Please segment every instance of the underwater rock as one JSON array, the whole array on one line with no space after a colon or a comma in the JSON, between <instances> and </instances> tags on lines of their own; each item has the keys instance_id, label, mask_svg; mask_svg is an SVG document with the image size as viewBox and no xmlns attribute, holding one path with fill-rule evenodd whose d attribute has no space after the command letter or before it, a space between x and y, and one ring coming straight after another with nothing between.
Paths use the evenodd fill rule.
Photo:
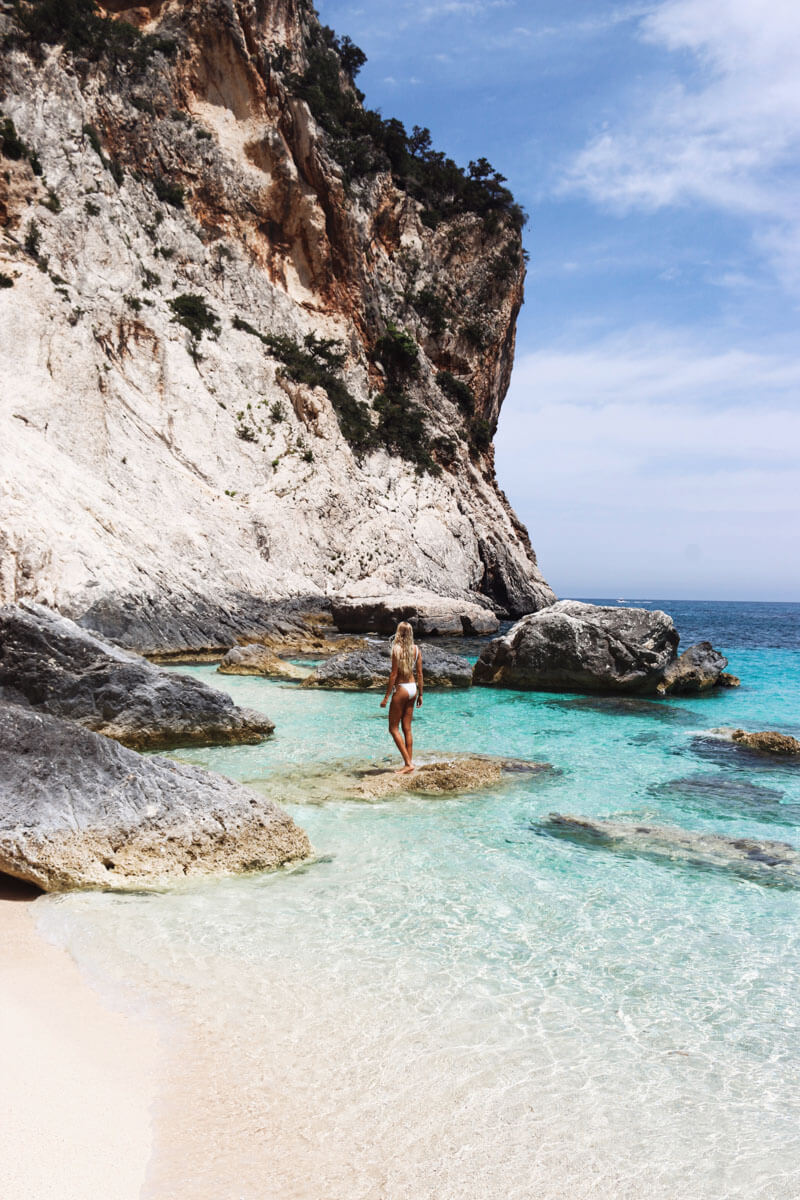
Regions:
<instances>
[{"instance_id":1,"label":"underwater rock","mask_svg":"<svg viewBox=\"0 0 800 1200\"><path fill-rule=\"evenodd\" d=\"M704 641L690 646L673 662L668 665L663 678L657 687L659 693L674 695L695 694L709 690L718 685L728 662L726 657L714 650L710 642ZM726 681L722 686L737 686L732 681L737 677L727 676Z\"/></svg>"},{"instance_id":2,"label":"underwater rock","mask_svg":"<svg viewBox=\"0 0 800 1200\"><path fill-rule=\"evenodd\" d=\"M503 637L495 639L484 648L474 669L473 680L475 684L531 690L642 694L655 694L667 668L675 657L679 636L670 617L661 611L593 605L575 601L561 601L543 610L524 617Z\"/></svg>"},{"instance_id":3,"label":"underwater rock","mask_svg":"<svg viewBox=\"0 0 800 1200\"><path fill-rule=\"evenodd\" d=\"M371 645L366 650L337 656L321 664L306 680L304 686L335 689L366 690L380 690L387 686L391 670L391 642L378 645ZM469 688L472 681L472 667L468 660L426 643L421 646L424 688Z\"/></svg>"},{"instance_id":4,"label":"underwater rock","mask_svg":"<svg viewBox=\"0 0 800 1200\"><path fill-rule=\"evenodd\" d=\"M648 787L649 794L679 807L704 812L711 812L726 819L735 819L744 815L763 823L796 824L800 815L800 805L786 801L784 791L756 783L748 778L738 778L729 772L721 771L712 775L694 775L666 781Z\"/></svg>"},{"instance_id":5,"label":"underwater rock","mask_svg":"<svg viewBox=\"0 0 800 1200\"><path fill-rule=\"evenodd\" d=\"M800 852L788 843L736 838L644 823L588 818L551 812L544 821L533 827L537 832L573 841L582 845L600 847L626 854L634 853L655 860L726 872L761 883L800 888Z\"/></svg>"},{"instance_id":6,"label":"underwater rock","mask_svg":"<svg viewBox=\"0 0 800 1200\"><path fill-rule=\"evenodd\" d=\"M263 870L309 856L311 849L307 836L274 802L226 778L155 756L144 757L73 723L18 705L0 704L0 871L49 890L151 886L192 875Z\"/></svg>"},{"instance_id":7,"label":"underwater rock","mask_svg":"<svg viewBox=\"0 0 800 1200\"><path fill-rule=\"evenodd\" d=\"M737 744L762 753L780 755L800 755L800 742L796 738L773 731L764 731L750 732L740 729L734 729L731 734L731 740Z\"/></svg>"},{"instance_id":8,"label":"underwater rock","mask_svg":"<svg viewBox=\"0 0 800 1200\"><path fill-rule=\"evenodd\" d=\"M155 749L188 745L258 743L274 731L274 724L263 713L237 707L229 696L195 679L164 671L141 658L95 637L71 621L37 604L25 603L0 607L0 685L22 694L34 708L54 716L71 719L93 731L115 739L134 749Z\"/></svg>"},{"instance_id":9,"label":"underwater rock","mask_svg":"<svg viewBox=\"0 0 800 1200\"><path fill-rule=\"evenodd\" d=\"M556 697L545 701L548 707L561 709L567 711L588 711L614 717L642 717L670 723L697 723L696 713L674 704L668 704L659 699L649 699L638 696L614 695L606 696L596 695L565 697Z\"/></svg>"},{"instance_id":10,"label":"underwater rock","mask_svg":"<svg viewBox=\"0 0 800 1200\"><path fill-rule=\"evenodd\" d=\"M233 647L221 660L217 669L218 673L234 675L259 676L296 682L305 680L310 673L309 669L296 666L280 658L266 646L256 643Z\"/></svg>"},{"instance_id":11,"label":"underwater rock","mask_svg":"<svg viewBox=\"0 0 800 1200\"><path fill-rule=\"evenodd\" d=\"M337 598L332 601L331 608L334 624L343 632L374 632L386 635L394 634L399 621L408 621L419 636L457 636L462 635L479 636L495 633L499 627L499 620L492 610L479 604L433 596L412 594L383 597L353 598Z\"/></svg>"}]
</instances>

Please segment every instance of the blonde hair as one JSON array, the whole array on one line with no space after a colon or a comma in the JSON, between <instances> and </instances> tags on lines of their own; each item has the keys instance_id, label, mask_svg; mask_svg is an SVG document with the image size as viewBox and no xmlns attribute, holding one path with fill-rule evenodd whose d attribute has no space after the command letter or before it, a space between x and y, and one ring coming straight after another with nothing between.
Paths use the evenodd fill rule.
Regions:
<instances>
[{"instance_id":1,"label":"blonde hair","mask_svg":"<svg viewBox=\"0 0 800 1200\"><path fill-rule=\"evenodd\" d=\"M410 624L404 621L398 624L393 644L392 654L397 656L398 666L402 674L412 675L414 664L414 649L413 630Z\"/></svg>"}]
</instances>

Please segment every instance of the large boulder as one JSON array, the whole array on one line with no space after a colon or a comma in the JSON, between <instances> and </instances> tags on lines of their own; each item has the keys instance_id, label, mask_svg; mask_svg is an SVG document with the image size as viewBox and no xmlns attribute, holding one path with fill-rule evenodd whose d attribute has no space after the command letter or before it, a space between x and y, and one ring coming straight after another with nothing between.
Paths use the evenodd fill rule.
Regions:
<instances>
[{"instance_id":1,"label":"large boulder","mask_svg":"<svg viewBox=\"0 0 800 1200\"><path fill-rule=\"evenodd\" d=\"M494 640L484 648L474 669L473 683L527 690L641 694L655 694L668 666L675 660L679 636L670 617L665 612L626 607L596 606L576 601L561 601L548 608L522 618L505 636Z\"/></svg>"},{"instance_id":2,"label":"large boulder","mask_svg":"<svg viewBox=\"0 0 800 1200\"><path fill-rule=\"evenodd\" d=\"M39 605L25 603L0 607L0 684L9 699L24 698L32 706L51 715L72 719L89 729L115 739L134 749L154 749L197 744L259 742L273 732L275 726L263 713L237 707L229 696L193 678L165 671L140 658L94 636L71 621Z\"/></svg>"},{"instance_id":3,"label":"large boulder","mask_svg":"<svg viewBox=\"0 0 800 1200\"><path fill-rule=\"evenodd\" d=\"M44 889L139 887L197 874L262 870L308 856L312 851L306 835L275 803L241 785L199 769L153 756L144 757L71 722L45 715L29 707L0 703L0 872L31 882Z\"/></svg>"},{"instance_id":4,"label":"large boulder","mask_svg":"<svg viewBox=\"0 0 800 1200\"><path fill-rule=\"evenodd\" d=\"M386 689L391 671L391 643L370 646L365 650L337 656L321 664L306 680L304 686L333 689L360 690ZM421 648L424 686L434 688L465 688L472 685L472 666L467 659L425 643Z\"/></svg>"},{"instance_id":5,"label":"large boulder","mask_svg":"<svg viewBox=\"0 0 800 1200\"><path fill-rule=\"evenodd\" d=\"M222 674L266 677L280 680L297 682L306 679L310 673L309 669L296 666L278 657L274 652L264 645L255 643L243 646L237 646L228 651L219 663L217 671Z\"/></svg>"},{"instance_id":6,"label":"large boulder","mask_svg":"<svg viewBox=\"0 0 800 1200\"><path fill-rule=\"evenodd\" d=\"M728 675L723 682L722 677L728 664L727 658L713 648L710 642L704 641L690 646L674 661L668 665L661 682L657 688L659 693L672 695L695 694L706 691L717 686L737 686L729 683L736 678Z\"/></svg>"},{"instance_id":7,"label":"large boulder","mask_svg":"<svg viewBox=\"0 0 800 1200\"><path fill-rule=\"evenodd\" d=\"M491 609L476 603L421 594L395 595L379 597L338 598L331 601L331 613L336 627L344 633L373 632L385 635L393 634L399 621L408 621L419 636L480 636L495 633L499 627L499 620Z\"/></svg>"}]
</instances>

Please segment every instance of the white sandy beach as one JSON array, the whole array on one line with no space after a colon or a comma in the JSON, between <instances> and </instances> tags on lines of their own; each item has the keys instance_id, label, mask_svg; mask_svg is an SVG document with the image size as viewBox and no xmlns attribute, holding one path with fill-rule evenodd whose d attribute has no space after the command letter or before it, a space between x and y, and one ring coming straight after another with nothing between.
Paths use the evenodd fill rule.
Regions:
<instances>
[{"instance_id":1,"label":"white sandy beach","mask_svg":"<svg viewBox=\"0 0 800 1200\"><path fill-rule=\"evenodd\" d=\"M158 1086L160 1056L156 1031L144 1022L110 1010L85 983L70 956L45 941L36 931L31 891L10 882L0 887L0 1034L5 1102L0 1129L0 1180L3 1196L32 1200L84 1200L96 1196L108 1200L138 1200L145 1180L152 1147L151 1112Z\"/></svg>"}]
</instances>

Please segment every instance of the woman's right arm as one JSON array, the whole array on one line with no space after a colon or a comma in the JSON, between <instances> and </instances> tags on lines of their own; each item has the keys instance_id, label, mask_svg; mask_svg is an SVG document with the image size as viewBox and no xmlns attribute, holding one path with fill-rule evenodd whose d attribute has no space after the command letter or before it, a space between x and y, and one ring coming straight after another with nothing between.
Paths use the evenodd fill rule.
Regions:
<instances>
[{"instance_id":1,"label":"woman's right arm","mask_svg":"<svg viewBox=\"0 0 800 1200\"><path fill-rule=\"evenodd\" d=\"M380 706L385 707L389 698L393 691L395 686L398 672L398 665L397 656L394 650L392 651L391 670L386 692Z\"/></svg>"}]
</instances>

